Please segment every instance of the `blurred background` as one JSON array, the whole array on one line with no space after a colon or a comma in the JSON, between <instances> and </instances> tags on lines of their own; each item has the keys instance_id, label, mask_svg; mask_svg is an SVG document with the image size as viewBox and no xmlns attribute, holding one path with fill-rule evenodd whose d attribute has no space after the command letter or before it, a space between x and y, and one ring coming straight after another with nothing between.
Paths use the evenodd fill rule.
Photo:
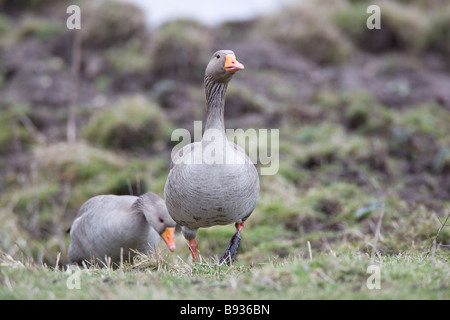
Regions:
<instances>
[{"instance_id":1,"label":"blurred background","mask_svg":"<svg viewBox=\"0 0 450 320\"><path fill-rule=\"evenodd\" d=\"M164 1L118 0L92 1L0 0L0 250L11 255L54 265L58 251L64 264L67 260L68 230L82 202L98 194L139 194L150 191L162 195L170 164L171 132L176 128L185 128L193 132L193 120L205 120L203 73L211 55L217 49L231 49L246 67L229 84L225 114L226 128L280 128L280 166L277 176L261 176L261 191L256 209L246 225L238 262L253 264L300 253L308 240L317 251L356 250L369 253L379 214L384 210L378 250L387 253L425 249L450 207L450 2L443 0L352 1L344 0L227 1L223 2L168 0ZM221 254L235 226L200 229L201 253L206 256ZM367 7L376 3L381 9L381 30L366 29ZM66 9L72 3L81 7L81 30L68 30ZM180 237L176 253L186 258L189 253ZM445 227L439 236L442 243L449 243L450 231Z\"/></svg>"}]
</instances>

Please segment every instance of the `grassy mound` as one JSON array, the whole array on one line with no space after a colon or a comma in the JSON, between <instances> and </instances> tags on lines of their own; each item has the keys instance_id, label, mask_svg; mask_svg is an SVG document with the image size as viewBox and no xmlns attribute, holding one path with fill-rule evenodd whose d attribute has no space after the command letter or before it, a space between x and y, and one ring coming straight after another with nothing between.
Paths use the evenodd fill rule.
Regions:
<instances>
[{"instance_id":1,"label":"grassy mound","mask_svg":"<svg viewBox=\"0 0 450 320\"><path fill-rule=\"evenodd\" d=\"M372 52L377 52L395 49L412 50L418 50L424 47L424 38L427 26L427 16L424 17L422 11L413 6L397 3L394 1L380 1L376 3L380 8L381 22L381 29L367 29L366 22L370 15L365 11L373 3L357 1L339 10L333 14L334 23L358 45L362 49Z\"/></svg>"},{"instance_id":2,"label":"grassy mound","mask_svg":"<svg viewBox=\"0 0 450 320\"><path fill-rule=\"evenodd\" d=\"M82 12L84 17L82 30L83 34L83 43L89 47L95 47L106 48L116 46L120 43L122 45L131 39L145 39L148 33L144 13L139 8L132 4L118 1L104 1L94 4L89 4L89 9Z\"/></svg>"},{"instance_id":3,"label":"grassy mound","mask_svg":"<svg viewBox=\"0 0 450 320\"><path fill-rule=\"evenodd\" d=\"M288 8L280 13L263 19L256 27L261 29L262 33L272 38L279 44L290 48L296 52L320 64L326 64L335 65L340 64L346 61L351 57L353 49L352 45L344 35L329 22L327 9L320 5L316 6L307 1L307 2Z\"/></svg>"},{"instance_id":4,"label":"grassy mound","mask_svg":"<svg viewBox=\"0 0 450 320\"><path fill-rule=\"evenodd\" d=\"M151 57L152 72L159 77L168 78L176 76L182 79L202 79L204 74L205 61L208 61L212 47L212 35L209 29L194 21L188 20L175 20L177 21L168 22L161 26L157 33Z\"/></svg>"},{"instance_id":5,"label":"grassy mound","mask_svg":"<svg viewBox=\"0 0 450 320\"><path fill-rule=\"evenodd\" d=\"M133 150L162 150L167 144L162 141L170 141L170 136L173 128L172 126L158 105L142 96L139 95L120 99L116 104L97 113L93 117L86 126L83 132L83 136L89 141L97 145L114 149Z\"/></svg>"}]
</instances>

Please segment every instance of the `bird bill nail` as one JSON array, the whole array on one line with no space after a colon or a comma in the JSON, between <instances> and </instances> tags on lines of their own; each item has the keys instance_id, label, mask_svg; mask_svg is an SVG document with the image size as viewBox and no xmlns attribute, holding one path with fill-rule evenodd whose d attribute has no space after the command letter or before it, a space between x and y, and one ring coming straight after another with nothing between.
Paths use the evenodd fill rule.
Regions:
<instances>
[{"instance_id":1,"label":"bird bill nail","mask_svg":"<svg viewBox=\"0 0 450 320\"><path fill-rule=\"evenodd\" d=\"M244 65L238 62L235 56L233 55L226 55L225 58L225 63L224 67L226 71L231 72L235 72L244 69Z\"/></svg>"},{"instance_id":2,"label":"bird bill nail","mask_svg":"<svg viewBox=\"0 0 450 320\"><path fill-rule=\"evenodd\" d=\"M174 251L176 247L175 242L174 236L175 228L169 228L169 227L165 229L165 230L161 235L161 236L165 242L168 247L170 251Z\"/></svg>"}]
</instances>

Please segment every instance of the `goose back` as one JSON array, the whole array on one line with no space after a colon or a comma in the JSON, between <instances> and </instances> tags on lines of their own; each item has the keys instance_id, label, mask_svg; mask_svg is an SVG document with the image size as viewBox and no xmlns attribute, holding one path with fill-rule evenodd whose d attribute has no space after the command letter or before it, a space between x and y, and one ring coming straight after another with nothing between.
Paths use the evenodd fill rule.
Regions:
<instances>
[{"instance_id":1,"label":"goose back","mask_svg":"<svg viewBox=\"0 0 450 320\"><path fill-rule=\"evenodd\" d=\"M81 207L72 225L70 233L71 241L68 252L69 260L72 263L78 263L84 260L89 260L93 258L97 258L103 260L105 256L111 257L112 261L116 262L120 261L121 248L123 248L123 259L128 260L132 258L135 254L129 249L134 249L142 252L153 253L154 247L158 245L160 238L159 234L150 226L142 212L137 212L131 208L139 197L131 196L101 195L90 199Z\"/></svg>"}]
</instances>

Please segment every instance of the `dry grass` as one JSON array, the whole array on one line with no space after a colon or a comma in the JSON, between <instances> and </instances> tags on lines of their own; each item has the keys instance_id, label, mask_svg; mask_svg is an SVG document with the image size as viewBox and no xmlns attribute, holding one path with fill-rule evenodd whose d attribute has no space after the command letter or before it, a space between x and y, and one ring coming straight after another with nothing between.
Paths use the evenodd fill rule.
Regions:
<instances>
[{"instance_id":1,"label":"dry grass","mask_svg":"<svg viewBox=\"0 0 450 320\"><path fill-rule=\"evenodd\" d=\"M81 65L78 128L82 135L76 144L65 144L65 125L68 119L66 94L70 89L70 55L63 46L70 34L57 32L46 17L11 19L0 13L0 80L0 94L6 98L0 105L0 193L0 298L15 299L201 298L269 298L328 298L413 298L448 299L450 229L443 224L450 201L449 103L447 66L448 10L433 3L426 11L422 0L404 6L392 1L380 1L388 41L382 42L382 53L368 54L364 43L374 43L377 37L357 27L367 15L360 1L321 1L305 1L285 10L252 21L210 28L191 21L174 21L150 32L144 28L141 14L130 20L136 9L125 4L122 10L92 11L85 30L103 24L84 40ZM152 258L141 254L132 264L112 265L93 262L81 270L81 290L67 289L66 252L70 237L65 233L82 203L98 194L126 194L150 191L162 195L170 163L172 122L191 130L193 121L204 118L204 92L201 85L205 65L215 46L232 48L247 68L230 83L226 117L227 127L279 128L280 132L280 167L277 176L261 176L261 191L256 209L246 224L236 263L230 267L218 265L217 258L235 231L233 226L200 229L197 236L203 263L192 264L184 238L177 233L177 251L173 255L162 249ZM382 267L382 290L366 290L367 266L372 263ZM41 15L29 9L26 16Z\"/></svg>"},{"instance_id":2,"label":"dry grass","mask_svg":"<svg viewBox=\"0 0 450 320\"><path fill-rule=\"evenodd\" d=\"M329 254L321 253L310 256L297 255L284 259L272 259L263 264L252 266L235 265L231 266L220 266L215 259L203 259L202 263L194 264L183 261L181 258L160 254L155 257L139 256L133 264L117 268L106 265L100 268L94 265L89 265L85 268L64 270L21 261L4 254L0 260L0 298L5 299L206 299L377 299L449 299L448 287L449 271L447 261L449 256L440 251L435 255L433 263L422 254L412 253L405 253L394 256L375 255L375 264L381 268L381 289L370 290L365 284L371 274L366 270L370 263L370 257L353 253L341 254L333 251ZM73 288L74 276L78 277L79 289Z\"/></svg>"}]
</instances>

